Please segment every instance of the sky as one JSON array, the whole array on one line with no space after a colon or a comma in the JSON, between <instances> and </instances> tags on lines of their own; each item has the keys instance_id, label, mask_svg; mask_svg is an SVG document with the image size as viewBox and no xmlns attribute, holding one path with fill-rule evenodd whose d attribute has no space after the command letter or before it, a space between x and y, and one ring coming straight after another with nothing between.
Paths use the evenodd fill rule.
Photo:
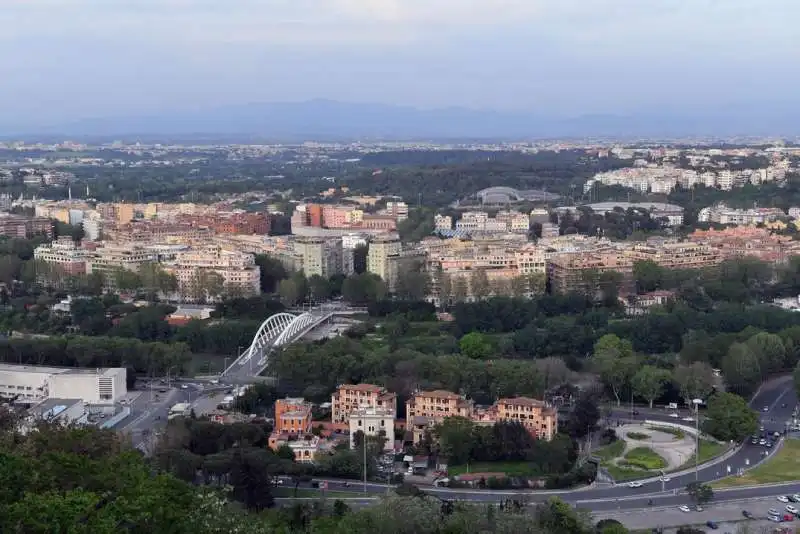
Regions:
<instances>
[{"instance_id":1,"label":"sky","mask_svg":"<svg viewBox=\"0 0 800 534\"><path fill-rule=\"evenodd\" d=\"M50 122L77 118L121 116L262 102L293 101L322 98L352 102L378 102L427 108L457 106L485 109L516 110L563 116L640 113L652 110L687 110L766 103L773 106L797 105L800 57L800 3L796 0L0 0L0 115L8 121Z\"/></svg>"}]
</instances>

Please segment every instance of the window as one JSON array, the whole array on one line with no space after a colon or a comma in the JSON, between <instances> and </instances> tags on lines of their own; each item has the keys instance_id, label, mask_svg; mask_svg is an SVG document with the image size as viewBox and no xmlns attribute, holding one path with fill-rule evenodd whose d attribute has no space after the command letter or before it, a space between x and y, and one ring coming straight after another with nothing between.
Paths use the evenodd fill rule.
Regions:
<instances>
[{"instance_id":1,"label":"window","mask_svg":"<svg viewBox=\"0 0 800 534\"><path fill-rule=\"evenodd\" d=\"M362 425L362 421L360 420L359 419L357 424L360 428Z\"/></svg>"},{"instance_id":2,"label":"window","mask_svg":"<svg viewBox=\"0 0 800 534\"><path fill-rule=\"evenodd\" d=\"M381 427L385 427L385 420L381 420Z\"/></svg>"}]
</instances>

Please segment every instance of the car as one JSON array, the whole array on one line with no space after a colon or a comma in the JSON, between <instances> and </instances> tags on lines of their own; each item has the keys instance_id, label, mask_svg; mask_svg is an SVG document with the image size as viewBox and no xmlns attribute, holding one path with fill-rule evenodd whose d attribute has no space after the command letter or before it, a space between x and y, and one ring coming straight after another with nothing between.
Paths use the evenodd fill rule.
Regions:
<instances>
[{"instance_id":1,"label":"car","mask_svg":"<svg viewBox=\"0 0 800 534\"><path fill-rule=\"evenodd\" d=\"M792 502L800 502L800 494L792 494L794 495L790 496L790 500L792 500Z\"/></svg>"},{"instance_id":2,"label":"car","mask_svg":"<svg viewBox=\"0 0 800 534\"><path fill-rule=\"evenodd\" d=\"M767 441L766 439L760 439L759 441L759 445L764 446L766 445Z\"/></svg>"},{"instance_id":3,"label":"car","mask_svg":"<svg viewBox=\"0 0 800 534\"><path fill-rule=\"evenodd\" d=\"M787 505L785 508L786 511L792 514L797 515L800 511L798 511L798 508L797 508L792 505Z\"/></svg>"},{"instance_id":4,"label":"car","mask_svg":"<svg viewBox=\"0 0 800 534\"><path fill-rule=\"evenodd\" d=\"M661 482L665 482L665 483L670 481L671 479L671 478L667 476L663 476L660 478Z\"/></svg>"},{"instance_id":5,"label":"car","mask_svg":"<svg viewBox=\"0 0 800 534\"><path fill-rule=\"evenodd\" d=\"M688 506L684 505L680 505L682 506L679 506L679 510L685 513L687 513L691 512L691 510Z\"/></svg>"},{"instance_id":6,"label":"car","mask_svg":"<svg viewBox=\"0 0 800 534\"><path fill-rule=\"evenodd\" d=\"M778 439L781 435L779 431L778 433L777 431L773 433L773 437L774 439Z\"/></svg>"},{"instance_id":7,"label":"car","mask_svg":"<svg viewBox=\"0 0 800 534\"><path fill-rule=\"evenodd\" d=\"M753 517L752 513L747 510L742 510L742 514L745 518L752 519L753 519Z\"/></svg>"},{"instance_id":8,"label":"car","mask_svg":"<svg viewBox=\"0 0 800 534\"><path fill-rule=\"evenodd\" d=\"M778 516L782 515L779 511L773 508L770 508L767 513L768 515L773 516Z\"/></svg>"},{"instance_id":9,"label":"car","mask_svg":"<svg viewBox=\"0 0 800 534\"><path fill-rule=\"evenodd\" d=\"M719 527L717 523L713 521L710 520L706 522L706 526L711 529L714 530L718 529Z\"/></svg>"},{"instance_id":10,"label":"car","mask_svg":"<svg viewBox=\"0 0 800 534\"><path fill-rule=\"evenodd\" d=\"M692 417L685 417L681 420L688 422L693 422L694 420L694 418Z\"/></svg>"},{"instance_id":11,"label":"car","mask_svg":"<svg viewBox=\"0 0 800 534\"><path fill-rule=\"evenodd\" d=\"M631 482L627 485L631 488L640 488L644 485L640 482L639 482L633 481L635 482Z\"/></svg>"},{"instance_id":12,"label":"car","mask_svg":"<svg viewBox=\"0 0 800 534\"><path fill-rule=\"evenodd\" d=\"M794 517L793 515L789 514L784 514L783 519L783 521L788 522L793 521Z\"/></svg>"},{"instance_id":13,"label":"car","mask_svg":"<svg viewBox=\"0 0 800 534\"><path fill-rule=\"evenodd\" d=\"M780 516L772 515L768 515L767 519L774 522L778 523L782 522L782 518Z\"/></svg>"},{"instance_id":14,"label":"car","mask_svg":"<svg viewBox=\"0 0 800 534\"><path fill-rule=\"evenodd\" d=\"M765 406L764 406L762 410L763 412L767 412L769 411L769 407Z\"/></svg>"},{"instance_id":15,"label":"car","mask_svg":"<svg viewBox=\"0 0 800 534\"><path fill-rule=\"evenodd\" d=\"M703 507L699 506L700 505L695 505L694 510L698 512L702 512L704 510Z\"/></svg>"},{"instance_id":16,"label":"car","mask_svg":"<svg viewBox=\"0 0 800 534\"><path fill-rule=\"evenodd\" d=\"M764 426L760 426L760 427L759 431L763 433L765 431L765 427Z\"/></svg>"},{"instance_id":17,"label":"car","mask_svg":"<svg viewBox=\"0 0 800 534\"><path fill-rule=\"evenodd\" d=\"M677 418L680 416L676 413L672 413L668 415L670 416L669 417L673 418Z\"/></svg>"},{"instance_id":18,"label":"car","mask_svg":"<svg viewBox=\"0 0 800 534\"><path fill-rule=\"evenodd\" d=\"M185 390L189 388L190 387L186 384L182 384L180 387L180 388Z\"/></svg>"},{"instance_id":19,"label":"car","mask_svg":"<svg viewBox=\"0 0 800 534\"><path fill-rule=\"evenodd\" d=\"M772 448L773 444L773 442L771 441L767 441L764 446L767 448Z\"/></svg>"},{"instance_id":20,"label":"car","mask_svg":"<svg viewBox=\"0 0 800 534\"><path fill-rule=\"evenodd\" d=\"M777 499L779 502L786 503L790 502L790 499L786 496L778 496Z\"/></svg>"}]
</instances>

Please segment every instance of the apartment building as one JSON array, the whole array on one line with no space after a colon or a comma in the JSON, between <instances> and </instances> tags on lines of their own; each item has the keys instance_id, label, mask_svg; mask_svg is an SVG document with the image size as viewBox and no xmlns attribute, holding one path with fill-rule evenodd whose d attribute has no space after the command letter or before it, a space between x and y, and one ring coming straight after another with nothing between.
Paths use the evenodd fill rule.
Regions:
<instances>
[{"instance_id":1,"label":"apartment building","mask_svg":"<svg viewBox=\"0 0 800 534\"><path fill-rule=\"evenodd\" d=\"M453 221L451 216L447 216L436 214L434 218L435 231L448 231L452 230L453 226Z\"/></svg>"},{"instance_id":2,"label":"apartment building","mask_svg":"<svg viewBox=\"0 0 800 534\"><path fill-rule=\"evenodd\" d=\"M86 273L86 263L87 251L77 245L70 236L60 236L57 240L49 244L43 244L38 246L34 251L34 259L56 266L66 275L78 275Z\"/></svg>"},{"instance_id":3,"label":"apartment building","mask_svg":"<svg viewBox=\"0 0 800 534\"><path fill-rule=\"evenodd\" d=\"M367 438L381 436L385 438L383 450L388 451L394 450L395 444L395 432L394 428L396 413L394 410L390 409L370 407L360 407L353 410L350 415L348 422L350 438L350 449L355 448L355 436L358 431L362 432Z\"/></svg>"},{"instance_id":4,"label":"apartment building","mask_svg":"<svg viewBox=\"0 0 800 534\"><path fill-rule=\"evenodd\" d=\"M144 263L158 262L158 255L151 249L138 245L105 244L87 254L86 273L90 274L95 272L103 274L107 289L116 290L114 273L120 269L137 272Z\"/></svg>"},{"instance_id":5,"label":"apartment building","mask_svg":"<svg viewBox=\"0 0 800 534\"><path fill-rule=\"evenodd\" d=\"M400 201L389 201L386 205L385 213L399 222L408 218L409 209L408 205L404 202Z\"/></svg>"},{"instance_id":6,"label":"apartment building","mask_svg":"<svg viewBox=\"0 0 800 534\"><path fill-rule=\"evenodd\" d=\"M751 225L773 221L779 218L786 216L786 213L777 208L754 208L745 210L729 208L724 204L717 204L717 205L704 208L698 212L698 222L711 222L720 224Z\"/></svg>"},{"instance_id":7,"label":"apartment building","mask_svg":"<svg viewBox=\"0 0 800 534\"><path fill-rule=\"evenodd\" d=\"M800 254L800 243L787 236L774 235L767 228L743 227L734 227L721 230L697 230L688 236L690 242L710 248L721 260L746 256L751 256L773 263L784 263L791 256Z\"/></svg>"},{"instance_id":8,"label":"apartment building","mask_svg":"<svg viewBox=\"0 0 800 534\"><path fill-rule=\"evenodd\" d=\"M621 292L631 291L632 281L633 260L629 257L616 251L604 252L570 253L556 255L551 258L548 264L549 277L552 291L562 293L575 291L584 292L590 292L599 291L597 275L608 272L618 272L623 276Z\"/></svg>"},{"instance_id":9,"label":"apartment building","mask_svg":"<svg viewBox=\"0 0 800 534\"><path fill-rule=\"evenodd\" d=\"M175 259L163 265L165 270L176 277L181 292L184 296L197 295L199 291L194 285L201 282L201 273L215 273L222 278L223 284L226 288L236 287L238 293L244 296L257 295L260 291L260 268L255 264L254 255L235 251L225 250L217 245L208 245L176 253Z\"/></svg>"},{"instance_id":10,"label":"apartment building","mask_svg":"<svg viewBox=\"0 0 800 534\"><path fill-rule=\"evenodd\" d=\"M380 386L369 384L344 384L339 386L332 396L331 402L332 406L332 423L348 423L351 413L358 408L370 408L390 411L395 415L397 411L397 397L395 393L391 392Z\"/></svg>"},{"instance_id":11,"label":"apartment building","mask_svg":"<svg viewBox=\"0 0 800 534\"><path fill-rule=\"evenodd\" d=\"M294 241L294 254L302 259L302 269L307 277L317 275L326 278L343 272L343 253L342 240L338 238L297 237Z\"/></svg>"},{"instance_id":12,"label":"apartment building","mask_svg":"<svg viewBox=\"0 0 800 534\"><path fill-rule=\"evenodd\" d=\"M384 281L388 281L390 278L389 258L400 253L402 248L400 240L397 235L390 235L386 236L376 236L370 243L367 258L367 271L381 277Z\"/></svg>"},{"instance_id":13,"label":"apartment building","mask_svg":"<svg viewBox=\"0 0 800 534\"><path fill-rule=\"evenodd\" d=\"M539 439L551 441L558 431L558 420L557 411L542 401L525 397L499 398L495 404L497 412L497 420L517 422L524 426L528 431Z\"/></svg>"},{"instance_id":14,"label":"apartment building","mask_svg":"<svg viewBox=\"0 0 800 534\"><path fill-rule=\"evenodd\" d=\"M425 433L429 431L436 425L441 423L446 417L457 416L468 418L472 418L474 411L474 403L463 396L444 390L436 390L424 392L418 392L406 401L406 430L411 432L413 443L419 443L423 438Z\"/></svg>"},{"instance_id":15,"label":"apartment building","mask_svg":"<svg viewBox=\"0 0 800 534\"><path fill-rule=\"evenodd\" d=\"M275 404L275 422L273 432L277 434L284 434L295 435L310 434L312 429L312 406L302 398L288 398L278 399Z\"/></svg>"},{"instance_id":16,"label":"apartment building","mask_svg":"<svg viewBox=\"0 0 800 534\"><path fill-rule=\"evenodd\" d=\"M25 239L37 235L45 235L52 239L53 227L51 220L45 217L29 217L4 213L0 213L0 235L15 239Z\"/></svg>"},{"instance_id":17,"label":"apartment building","mask_svg":"<svg viewBox=\"0 0 800 534\"><path fill-rule=\"evenodd\" d=\"M654 239L642 244L636 244L632 249L625 252L633 261L650 260L667 269L700 269L709 267L719 264L722 259L721 255L712 247L706 244L694 241L670 241Z\"/></svg>"}]
</instances>

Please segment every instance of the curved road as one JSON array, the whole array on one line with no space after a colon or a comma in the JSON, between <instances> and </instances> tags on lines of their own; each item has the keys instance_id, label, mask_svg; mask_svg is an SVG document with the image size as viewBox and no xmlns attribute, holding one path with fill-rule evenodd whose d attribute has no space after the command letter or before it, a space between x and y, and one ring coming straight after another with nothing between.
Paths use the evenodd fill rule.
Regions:
<instances>
[{"instance_id":1,"label":"curved road","mask_svg":"<svg viewBox=\"0 0 800 534\"><path fill-rule=\"evenodd\" d=\"M739 470L751 467L763 460L764 447L752 445L748 441L740 450L722 462L712 462L700 466L696 477L694 469L669 476L671 481L663 483L657 479L642 480L643 486L637 489L629 488L627 484L609 485L566 491L553 491L509 490L505 491L453 489L447 488L422 488L425 492L434 494L444 499L478 502L496 502L505 499L543 500L552 496L557 496L570 503L596 511L606 510L647 508L649 498L658 506L688 503L688 496L679 494L689 483L695 481L708 482L727 476L728 465L733 475ZM750 404L759 412L765 430L782 432L786 421L791 419L797 398L791 377L782 377L764 384ZM800 482L775 488L770 486L718 491L714 501L730 501L787 494L800 493ZM328 480L328 491L361 491L364 487L363 482ZM641 410L638 418L691 425L669 416L662 411ZM387 485L368 483L365 492L372 497L387 492ZM617 419L630 419L629 411L615 410L611 416Z\"/></svg>"}]
</instances>

